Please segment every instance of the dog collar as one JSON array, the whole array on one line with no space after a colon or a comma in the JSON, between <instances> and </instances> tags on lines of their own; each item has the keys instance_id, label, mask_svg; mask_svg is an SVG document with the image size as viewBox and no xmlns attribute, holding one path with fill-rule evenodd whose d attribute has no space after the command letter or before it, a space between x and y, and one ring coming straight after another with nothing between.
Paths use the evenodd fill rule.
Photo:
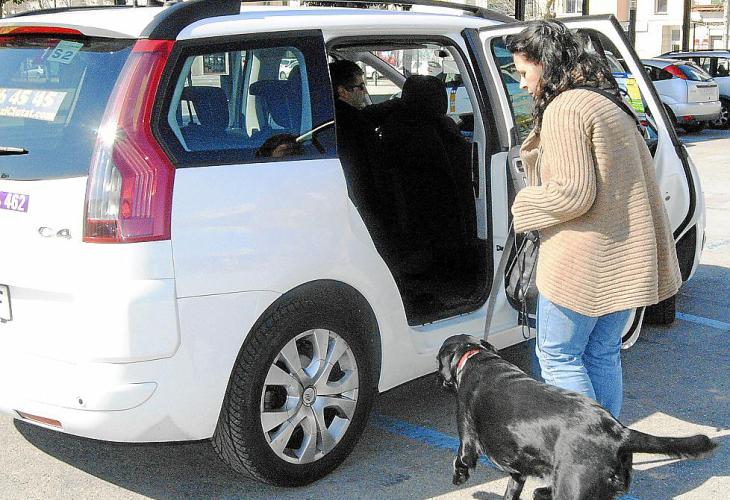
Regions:
<instances>
[{"instance_id":1,"label":"dog collar","mask_svg":"<svg viewBox=\"0 0 730 500\"><path fill-rule=\"evenodd\" d=\"M478 353L481 352L481 349L477 348L466 351L463 355L462 355L457 365L457 372L462 369L468 359Z\"/></svg>"}]
</instances>

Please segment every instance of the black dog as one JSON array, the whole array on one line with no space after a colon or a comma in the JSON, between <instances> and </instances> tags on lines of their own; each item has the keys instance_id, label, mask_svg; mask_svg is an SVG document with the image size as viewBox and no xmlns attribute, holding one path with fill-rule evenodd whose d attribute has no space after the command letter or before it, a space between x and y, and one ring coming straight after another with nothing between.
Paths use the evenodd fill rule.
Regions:
<instances>
[{"instance_id":1,"label":"black dog","mask_svg":"<svg viewBox=\"0 0 730 500\"><path fill-rule=\"evenodd\" d=\"M608 500L628 490L634 452L658 453L687 458L698 458L718 446L704 435L681 438L655 437L625 427L594 401L581 395L536 381L512 364L502 359L488 342L466 335L456 335L447 339L439 351L439 376L444 386L457 392L458 412L457 417L460 445L458 454L454 461L453 484L461 484L469 478L469 470L475 467L480 454L484 454L498 467L512 476L503 499L518 500L527 475L550 480L552 486L536 489L534 499L575 499Z\"/></svg>"}]
</instances>

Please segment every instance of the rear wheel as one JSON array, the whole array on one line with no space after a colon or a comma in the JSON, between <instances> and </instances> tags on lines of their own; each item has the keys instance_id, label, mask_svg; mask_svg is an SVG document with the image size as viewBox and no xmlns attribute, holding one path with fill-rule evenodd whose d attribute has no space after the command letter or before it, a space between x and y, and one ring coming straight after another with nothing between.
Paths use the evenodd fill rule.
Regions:
<instances>
[{"instance_id":1,"label":"rear wheel","mask_svg":"<svg viewBox=\"0 0 730 500\"><path fill-rule=\"evenodd\" d=\"M644 318L645 308L641 307L634 310L622 334L622 349L626 350L633 346L640 336Z\"/></svg>"},{"instance_id":2,"label":"rear wheel","mask_svg":"<svg viewBox=\"0 0 730 500\"><path fill-rule=\"evenodd\" d=\"M691 133L697 133L705 129L706 127L706 122L695 122L690 124L686 123L682 124L681 126L686 132Z\"/></svg>"},{"instance_id":3,"label":"rear wheel","mask_svg":"<svg viewBox=\"0 0 730 500\"><path fill-rule=\"evenodd\" d=\"M646 308L645 320L647 324L660 325L670 325L674 322L676 314L676 295L664 300L656 304Z\"/></svg>"},{"instance_id":4,"label":"rear wheel","mask_svg":"<svg viewBox=\"0 0 730 500\"><path fill-rule=\"evenodd\" d=\"M326 301L301 299L283 303L251 333L237 359L212 443L220 457L236 471L246 473L259 480L281 486L297 486L307 484L326 475L337 467L353 449L365 426L374 398L376 385L370 355L364 345L367 332L358 331L335 296Z\"/></svg>"},{"instance_id":5,"label":"rear wheel","mask_svg":"<svg viewBox=\"0 0 730 500\"><path fill-rule=\"evenodd\" d=\"M726 99L721 99L721 110L720 115L717 119L712 122L712 127L718 129L726 129L730 127L730 100Z\"/></svg>"}]
</instances>

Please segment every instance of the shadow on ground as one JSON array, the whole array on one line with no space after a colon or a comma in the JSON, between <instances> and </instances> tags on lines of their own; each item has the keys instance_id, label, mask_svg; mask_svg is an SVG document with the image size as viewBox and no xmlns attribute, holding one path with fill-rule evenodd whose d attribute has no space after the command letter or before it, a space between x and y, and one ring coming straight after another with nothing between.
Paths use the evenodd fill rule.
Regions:
<instances>
[{"instance_id":1,"label":"shadow on ground","mask_svg":"<svg viewBox=\"0 0 730 500\"><path fill-rule=\"evenodd\" d=\"M503 479L506 475L481 465L463 488L454 487L450 484L452 452L430 446L424 442L390 433L373 425L369 426L354 452L337 471L313 485L297 489L282 489L260 484L233 474L217 457L208 442L134 445L108 443L70 436L16 422L17 431L34 446L55 458L96 477L134 493L154 498L340 498L425 498L451 494L465 488L473 488L465 495L482 500L500 499L502 491L489 483ZM671 416L675 422L726 430L730 424L730 376L728 364L728 332L702 325L677 320L671 327L645 327L636 345L623 355L625 379L625 401L622 421L629 425L650 423L659 416ZM440 389L435 376L427 376L380 395L376 405L377 413L453 437L457 436L453 396ZM713 478L730 475L730 444L726 433L718 440L724 444L714 456L700 461L656 462L647 470L635 471L631 494L643 500L674 497L700 488ZM678 299L678 311L730 323L730 269L714 266L701 266L696 275L682 290ZM524 344L503 350L503 356L528 371L528 357ZM667 435L675 430L650 427L652 433ZM526 491L522 498L530 498L532 494Z\"/></svg>"}]
</instances>

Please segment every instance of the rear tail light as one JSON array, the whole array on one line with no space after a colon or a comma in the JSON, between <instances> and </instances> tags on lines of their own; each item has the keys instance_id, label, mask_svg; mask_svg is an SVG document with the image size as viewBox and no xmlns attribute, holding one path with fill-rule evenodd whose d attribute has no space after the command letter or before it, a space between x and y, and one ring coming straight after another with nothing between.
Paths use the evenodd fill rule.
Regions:
<instances>
[{"instance_id":1,"label":"rear tail light","mask_svg":"<svg viewBox=\"0 0 730 500\"><path fill-rule=\"evenodd\" d=\"M664 68L667 72L668 72L674 76L684 80L687 80L687 76L684 74L680 68L673 64L671 64Z\"/></svg>"},{"instance_id":2,"label":"rear tail light","mask_svg":"<svg viewBox=\"0 0 730 500\"><path fill-rule=\"evenodd\" d=\"M161 240L170 239L170 220L174 167L154 137L151 128L151 117L159 82L174 42L157 40L138 40L135 45L118 79L101 123L90 168L86 197L84 242L117 243Z\"/></svg>"}]
</instances>

